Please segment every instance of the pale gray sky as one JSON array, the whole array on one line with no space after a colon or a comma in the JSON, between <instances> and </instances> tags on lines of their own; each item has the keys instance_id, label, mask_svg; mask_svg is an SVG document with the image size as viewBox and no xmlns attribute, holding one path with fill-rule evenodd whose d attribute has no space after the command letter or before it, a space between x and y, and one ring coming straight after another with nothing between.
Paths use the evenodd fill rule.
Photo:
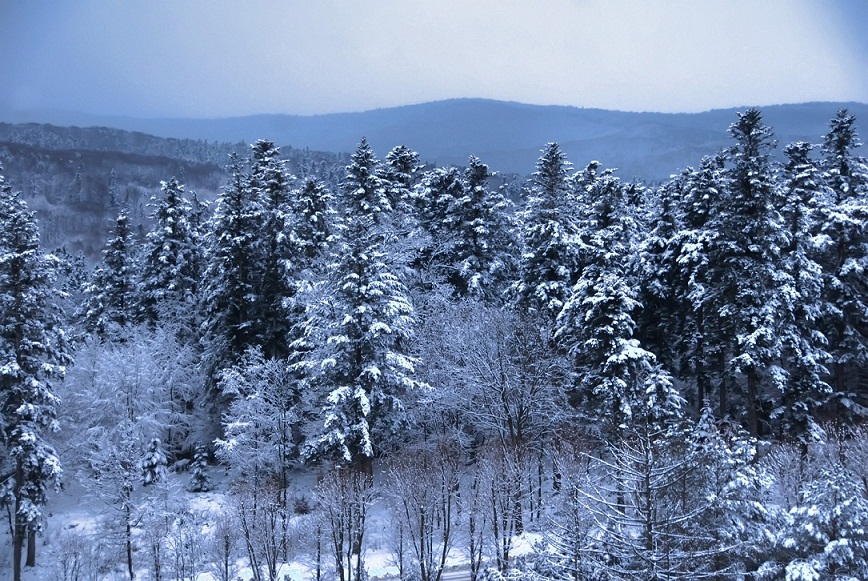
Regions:
<instances>
[{"instance_id":1,"label":"pale gray sky","mask_svg":"<svg viewBox=\"0 0 868 581\"><path fill-rule=\"evenodd\" d=\"M155 117L216 117L266 113L312 114L355 111L458 97L478 97L525 102L640 111L697 111L723 107L816 101L868 101L868 0L316 0L53 0L0 0L0 118L11 109L57 108L98 114Z\"/></svg>"}]
</instances>

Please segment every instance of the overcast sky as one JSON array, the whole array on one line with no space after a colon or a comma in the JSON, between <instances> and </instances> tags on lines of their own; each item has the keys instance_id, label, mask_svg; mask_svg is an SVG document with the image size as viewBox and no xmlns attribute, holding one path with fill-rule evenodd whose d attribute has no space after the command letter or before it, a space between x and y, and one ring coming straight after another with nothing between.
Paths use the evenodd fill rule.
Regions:
<instances>
[{"instance_id":1,"label":"overcast sky","mask_svg":"<svg viewBox=\"0 0 868 581\"><path fill-rule=\"evenodd\" d=\"M284 0L75 0L0 0L0 121L7 110L55 108L99 114L150 117L218 117L265 113L309 114L356 111L458 97L478 97L525 102L640 111L700 111L712 108L812 101L868 101L868 0Z\"/></svg>"}]
</instances>

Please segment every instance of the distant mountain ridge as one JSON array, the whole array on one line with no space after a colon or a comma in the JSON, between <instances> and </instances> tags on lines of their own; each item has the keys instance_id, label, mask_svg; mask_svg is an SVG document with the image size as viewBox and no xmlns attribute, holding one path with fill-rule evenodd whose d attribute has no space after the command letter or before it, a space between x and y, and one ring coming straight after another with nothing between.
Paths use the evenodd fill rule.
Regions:
<instances>
[{"instance_id":1,"label":"distant mountain ridge","mask_svg":"<svg viewBox=\"0 0 868 581\"><path fill-rule=\"evenodd\" d=\"M403 144L419 152L423 160L443 165L463 165L474 154L497 171L524 174L532 172L542 146L556 140L576 167L581 167L597 159L606 167L616 167L623 177L659 181L689 165L697 166L702 157L732 144L726 129L746 107L685 114L624 112L561 106L540 106L480 99L456 99L361 112L310 116L284 115L261 115L220 119L157 119L115 118L55 113L41 120L57 124L102 125L169 138L203 140L235 143L263 138L298 149L337 152L351 152L363 135L381 156L395 145ZM868 128L868 105L859 103L810 103L760 107L781 145L799 140L818 142L827 131L829 120L843 107L857 116L857 128Z\"/></svg>"}]
</instances>

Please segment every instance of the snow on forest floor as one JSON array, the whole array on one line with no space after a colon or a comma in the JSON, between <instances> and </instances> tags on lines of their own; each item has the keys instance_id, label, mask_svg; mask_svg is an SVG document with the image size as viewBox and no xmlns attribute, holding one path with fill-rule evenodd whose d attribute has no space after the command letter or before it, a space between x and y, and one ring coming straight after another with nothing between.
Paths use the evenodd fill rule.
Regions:
<instances>
[{"instance_id":1,"label":"snow on forest floor","mask_svg":"<svg viewBox=\"0 0 868 581\"><path fill-rule=\"evenodd\" d=\"M87 492L79 482L70 478L64 481L64 487L58 494L50 493L44 513L47 517L44 534L38 539L37 567L24 569L22 581L66 581L61 572L63 553L63 539L71 536L85 541L98 551L111 543L100 520L108 511L106 506L87 499ZM397 578L398 569L392 549L391 526L384 502L376 502L369 511L367 520L365 564L370 580L383 580ZM212 467L210 473L214 490L203 493L189 493L184 487L189 479L189 474L169 475L175 485L176 501L202 517L204 536L208 529L226 509L227 502L225 477L221 468ZM315 563L310 551L300 551L296 548L297 558L281 565L277 578L289 581L306 581L314 578ZM0 579L12 578L11 558L12 548L7 517L4 513L4 521L0 536ZM302 472L296 480L295 498L311 499L315 475ZM113 561L113 570L98 576L99 581L115 581L129 578L122 555ZM529 552L540 537L536 534L526 533L514 541L512 554L516 556ZM244 581L252 579L252 572L246 565L246 554L240 546L236 549L236 568L234 577ZM136 568L136 579L150 579L146 554L140 548L132 557ZM468 563L466 555L460 548L452 548L447 559L447 569L464 568ZM191 581L216 581L216 577L204 566ZM324 566L328 568L330 555L323 551Z\"/></svg>"}]
</instances>

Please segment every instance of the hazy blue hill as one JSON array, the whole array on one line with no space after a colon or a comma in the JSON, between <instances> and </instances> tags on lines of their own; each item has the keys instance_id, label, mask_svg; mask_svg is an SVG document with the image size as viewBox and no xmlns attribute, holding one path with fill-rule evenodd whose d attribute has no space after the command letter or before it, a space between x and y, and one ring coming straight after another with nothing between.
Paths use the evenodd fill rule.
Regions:
<instances>
[{"instance_id":1,"label":"hazy blue hill","mask_svg":"<svg viewBox=\"0 0 868 581\"><path fill-rule=\"evenodd\" d=\"M400 143L419 151L424 160L442 164L464 164L470 154L476 155L499 172L530 173L544 143L557 140L577 167L595 159L610 167L617 167L624 177L640 177L650 181L662 179L688 165L697 165L702 157L730 144L727 129L742 108L687 114L636 113L556 106L541 106L477 99L458 99L362 112L313 116L267 115L221 119L153 119L70 117L68 123L104 125L171 138L232 142L267 138L283 145L321 151L350 152L364 135L381 156ZM796 140L818 141L837 110L845 107L857 116L857 127L868 127L868 105L853 103L813 103L762 107L762 112L782 145ZM62 114L54 112L51 122L63 123Z\"/></svg>"},{"instance_id":2,"label":"hazy blue hill","mask_svg":"<svg viewBox=\"0 0 868 581\"><path fill-rule=\"evenodd\" d=\"M108 231L121 207L128 208L134 226L146 231L148 218L152 210L148 206L150 198L159 192L161 181L177 176L201 200L213 200L228 179L224 168L232 152L247 156L248 146L241 142L230 143L156 137L148 134L103 127L74 127L32 123L12 124L0 122L0 171L16 191L21 191L30 208L36 211L40 221L42 242L48 249L65 245L73 253L80 251L93 260L99 257ZM307 175L315 174L332 185L342 179L345 162L332 154L284 148L282 154L291 172Z\"/></svg>"}]
</instances>

